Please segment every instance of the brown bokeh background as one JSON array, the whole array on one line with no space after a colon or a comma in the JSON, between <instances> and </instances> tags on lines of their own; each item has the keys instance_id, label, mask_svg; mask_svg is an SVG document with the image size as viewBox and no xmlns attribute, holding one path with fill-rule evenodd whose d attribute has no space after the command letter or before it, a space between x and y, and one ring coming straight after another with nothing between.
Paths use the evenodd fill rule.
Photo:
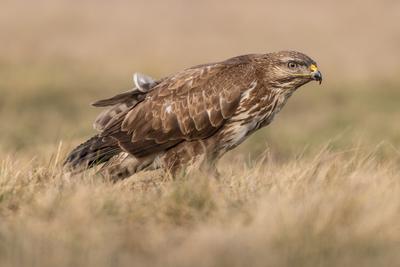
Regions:
<instances>
[{"instance_id":1,"label":"brown bokeh background","mask_svg":"<svg viewBox=\"0 0 400 267\"><path fill-rule=\"evenodd\" d=\"M186 67L206 62L222 60L235 55L292 49L304 52L317 61L324 75L323 86L309 85L296 94L273 125L246 142L248 148L258 149L268 143L277 154L298 151L309 145L321 145L332 139L341 147L352 144L357 139L374 146L383 140L395 145L400 144L396 122L400 117L398 106L400 63L399 58L400 36L399 18L400 2L392 0L376 1L190 1L118 1L16 0L3 0L0 5L0 85L2 96L0 100L0 118L2 122L0 147L8 151L36 152L48 147L54 147L61 139L71 146L93 133L90 123L98 111L88 106L89 102L130 88L132 72L140 71L158 78Z\"/></svg>"}]
</instances>

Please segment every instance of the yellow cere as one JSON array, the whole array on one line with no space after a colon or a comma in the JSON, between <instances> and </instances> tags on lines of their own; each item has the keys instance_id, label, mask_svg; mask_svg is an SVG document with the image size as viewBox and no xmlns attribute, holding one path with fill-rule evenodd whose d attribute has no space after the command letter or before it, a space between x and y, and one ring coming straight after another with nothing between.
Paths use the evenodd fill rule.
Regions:
<instances>
[{"instance_id":1,"label":"yellow cere","mask_svg":"<svg viewBox=\"0 0 400 267\"><path fill-rule=\"evenodd\" d=\"M317 71L318 69L316 65L312 64L310 67L310 70L313 72Z\"/></svg>"}]
</instances>

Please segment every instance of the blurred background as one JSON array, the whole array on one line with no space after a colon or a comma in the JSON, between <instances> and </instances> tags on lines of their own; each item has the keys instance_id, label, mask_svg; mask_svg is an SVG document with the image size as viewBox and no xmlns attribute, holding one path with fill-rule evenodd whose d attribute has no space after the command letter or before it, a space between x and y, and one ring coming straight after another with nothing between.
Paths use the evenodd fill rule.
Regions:
<instances>
[{"instance_id":1,"label":"blurred background","mask_svg":"<svg viewBox=\"0 0 400 267\"><path fill-rule=\"evenodd\" d=\"M390 150L400 150L400 53L400 2L395 0L369 1L218 1L195 1L173 0L165 1L141 0L131 1L83 0L79 1L65 0L2 0L0 5L0 150L6 154L10 153L31 157L55 150L61 140L70 149L94 133L91 124L99 110L89 106L89 102L130 89L132 73L138 71L159 78L190 66L224 59L241 54L260 53L291 49L306 53L316 61L324 76L323 85L314 83L301 88L291 99L272 125L257 133L236 150L247 155L255 155L267 149L279 158L319 148L329 141L334 149L349 149L358 144L370 149L383 143Z\"/></svg>"}]
</instances>

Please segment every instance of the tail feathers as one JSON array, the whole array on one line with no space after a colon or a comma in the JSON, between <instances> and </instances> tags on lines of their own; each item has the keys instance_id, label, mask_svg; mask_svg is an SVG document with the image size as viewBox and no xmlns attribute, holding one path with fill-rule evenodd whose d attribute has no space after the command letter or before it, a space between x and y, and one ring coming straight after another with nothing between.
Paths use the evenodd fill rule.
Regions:
<instances>
[{"instance_id":1,"label":"tail feathers","mask_svg":"<svg viewBox=\"0 0 400 267\"><path fill-rule=\"evenodd\" d=\"M106 162L116 155L122 151L114 140L106 140L102 137L96 135L77 147L72 151L70 153L65 160L64 165L71 170L78 171L90 168L102 163Z\"/></svg>"}]
</instances>

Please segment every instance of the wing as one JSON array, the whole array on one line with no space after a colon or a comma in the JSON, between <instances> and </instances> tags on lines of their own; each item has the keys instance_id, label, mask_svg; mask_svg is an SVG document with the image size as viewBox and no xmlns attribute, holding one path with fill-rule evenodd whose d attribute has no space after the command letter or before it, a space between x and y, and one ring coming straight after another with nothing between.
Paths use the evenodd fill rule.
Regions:
<instances>
[{"instance_id":1,"label":"wing","mask_svg":"<svg viewBox=\"0 0 400 267\"><path fill-rule=\"evenodd\" d=\"M113 124L109 124L100 136L111 136L118 140L120 146L125 150L138 157L149 155L166 149L184 141L189 141L207 138L217 131L235 112L240 101L241 95L255 79L254 68L249 64L250 56L242 58L235 58L224 62L198 66L185 70L165 79L157 85L147 94L145 99L123 115L114 120Z\"/></svg>"},{"instance_id":2,"label":"wing","mask_svg":"<svg viewBox=\"0 0 400 267\"><path fill-rule=\"evenodd\" d=\"M107 126L113 124L113 121L125 112L135 107L136 104L144 100L147 93L155 87L160 81L156 81L152 78L143 74L136 73L133 75L133 79L135 87L128 91L114 96L110 98L99 100L93 103L92 102L92 106L99 107L110 107L107 109L100 113L93 124L94 129L101 131L105 130Z\"/></svg>"}]
</instances>

